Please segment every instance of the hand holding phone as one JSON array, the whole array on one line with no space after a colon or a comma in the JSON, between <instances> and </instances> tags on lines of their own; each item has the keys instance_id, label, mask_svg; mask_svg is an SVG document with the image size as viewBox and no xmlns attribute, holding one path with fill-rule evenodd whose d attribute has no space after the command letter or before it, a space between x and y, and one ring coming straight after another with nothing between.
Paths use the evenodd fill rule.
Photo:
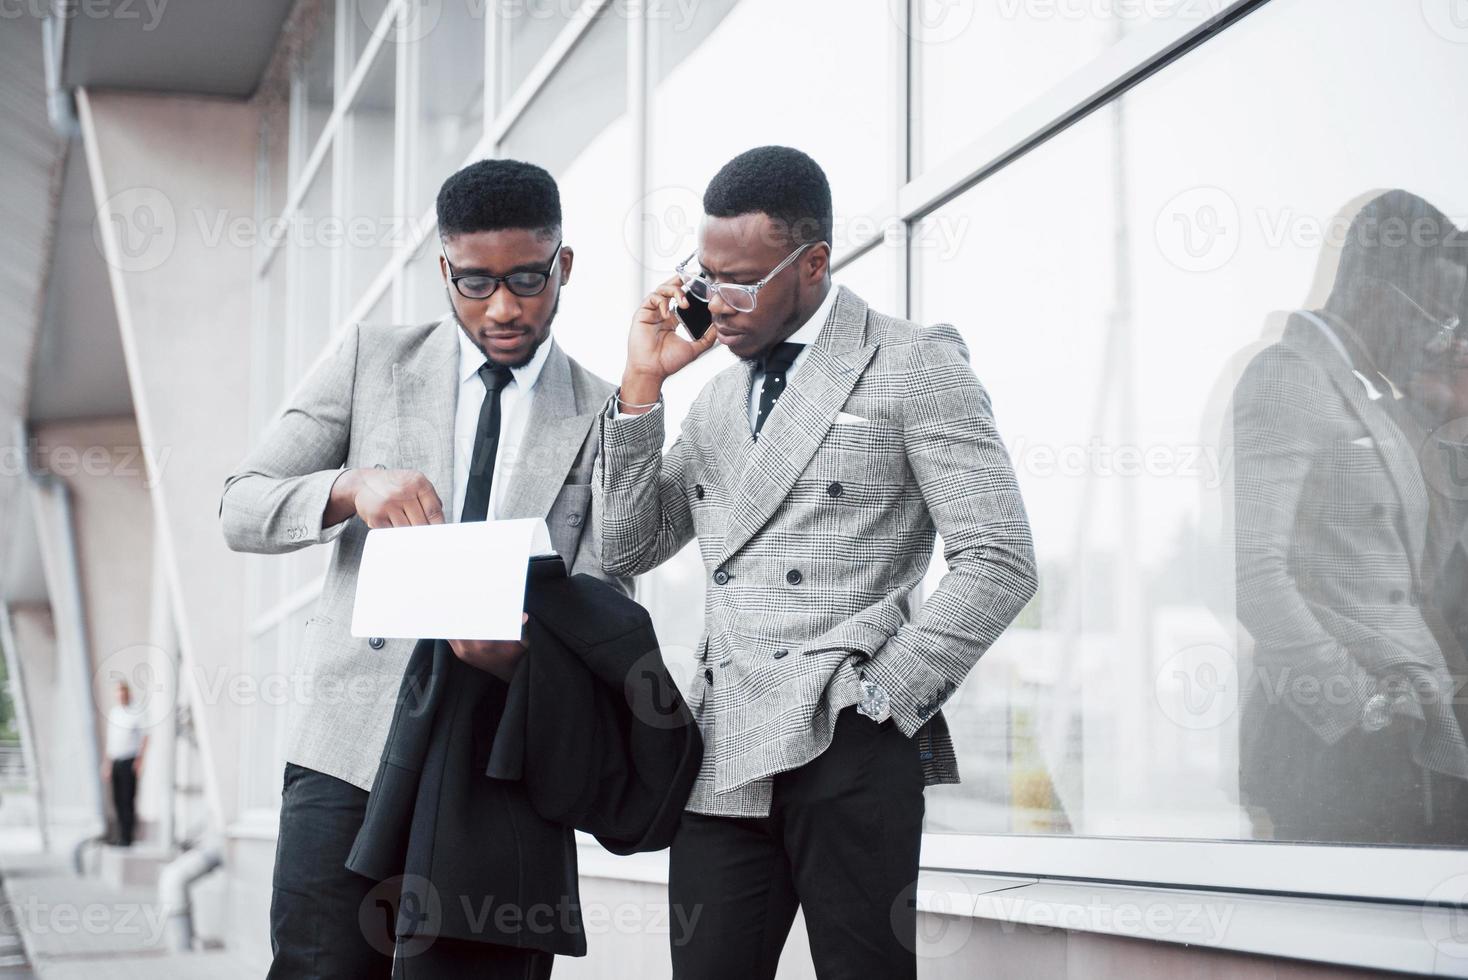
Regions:
<instances>
[{"instance_id":1,"label":"hand holding phone","mask_svg":"<svg viewBox=\"0 0 1468 980\"><path fill-rule=\"evenodd\" d=\"M676 275L661 284L647 297L635 316L629 333L627 362L624 370L623 399L629 402L643 404L656 400L663 380L685 367L717 344L717 332L710 329L711 319L698 332L697 340L687 340L677 332L680 325L693 332L682 317L686 316L696 324L700 319L697 312L689 313L696 301L685 292L681 276Z\"/></svg>"}]
</instances>

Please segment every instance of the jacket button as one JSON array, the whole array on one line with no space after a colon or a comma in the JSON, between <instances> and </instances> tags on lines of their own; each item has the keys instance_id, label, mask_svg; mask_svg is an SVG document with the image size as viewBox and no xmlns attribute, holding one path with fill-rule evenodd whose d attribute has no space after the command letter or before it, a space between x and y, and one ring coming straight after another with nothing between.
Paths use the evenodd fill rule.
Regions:
<instances>
[{"instance_id":1,"label":"jacket button","mask_svg":"<svg viewBox=\"0 0 1468 980\"><path fill-rule=\"evenodd\" d=\"M1400 589L1393 589L1388 596L1390 602L1397 604L1401 603L1406 597L1406 593Z\"/></svg>"},{"instance_id":2,"label":"jacket button","mask_svg":"<svg viewBox=\"0 0 1468 980\"><path fill-rule=\"evenodd\" d=\"M578 513L573 513L567 516L567 523L572 527L579 527L582 523L582 515Z\"/></svg>"},{"instance_id":3,"label":"jacket button","mask_svg":"<svg viewBox=\"0 0 1468 980\"><path fill-rule=\"evenodd\" d=\"M368 639L369 648L370 647L375 650L378 650L383 648L385 644L384 638L375 636Z\"/></svg>"},{"instance_id":4,"label":"jacket button","mask_svg":"<svg viewBox=\"0 0 1468 980\"><path fill-rule=\"evenodd\" d=\"M702 500L705 498L705 490L702 484L695 484L694 491L697 499Z\"/></svg>"},{"instance_id":5,"label":"jacket button","mask_svg":"<svg viewBox=\"0 0 1468 980\"><path fill-rule=\"evenodd\" d=\"M714 680L714 675L712 669L706 669L704 673L705 679L707 683L712 684Z\"/></svg>"},{"instance_id":6,"label":"jacket button","mask_svg":"<svg viewBox=\"0 0 1468 980\"><path fill-rule=\"evenodd\" d=\"M1386 515L1386 508L1383 504L1377 503L1372 506L1371 511L1372 517L1380 519Z\"/></svg>"},{"instance_id":7,"label":"jacket button","mask_svg":"<svg viewBox=\"0 0 1468 980\"><path fill-rule=\"evenodd\" d=\"M786 579L787 583L793 586L798 585L802 582L803 577L801 572L797 569L792 569L787 572Z\"/></svg>"},{"instance_id":8,"label":"jacket button","mask_svg":"<svg viewBox=\"0 0 1468 980\"><path fill-rule=\"evenodd\" d=\"M833 482L827 487L827 494L833 498L840 497L844 491L843 485L839 482Z\"/></svg>"},{"instance_id":9,"label":"jacket button","mask_svg":"<svg viewBox=\"0 0 1468 980\"><path fill-rule=\"evenodd\" d=\"M714 572L713 577L715 584L722 586L727 584L730 578L729 574L721 567Z\"/></svg>"},{"instance_id":10,"label":"jacket button","mask_svg":"<svg viewBox=\"0 0 1468 980\"><path fill-rule=\"evenodd\" d=\"M789 651L786 649L780 649L775 651L773 655L774 659L780 659L788 655Z\"/></svg>"}]
</instances>

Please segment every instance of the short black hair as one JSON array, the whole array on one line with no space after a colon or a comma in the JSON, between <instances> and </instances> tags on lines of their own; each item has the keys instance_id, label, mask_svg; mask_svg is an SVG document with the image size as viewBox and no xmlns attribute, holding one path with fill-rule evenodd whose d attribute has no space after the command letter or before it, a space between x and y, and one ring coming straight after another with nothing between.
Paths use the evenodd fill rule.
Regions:
<instances>
[{"instance_id":1,"label":"short black hair","mask_svg":"<svg viewBox=\"0 0 1468 980\"><path fill-rule=\"evenodd\" d=\"M803 244L823 241L833 245L833 212L831 191L826 175L814 159L797 149L781 146L764 146L741 153L721 168L706 189L703 202L705 214L715 217L733 217L762 212L775 221L792 244Z\"/></svg>"},{"instance_id":2,"label":"short black hair","mask_svg":"<svg viewBox=\"0 0 1468 980\"><path fill-rule=\"evenodd\" d=\"M489 159L475 162L456 172L443 183L437 197L436 210L440 237L444 239L459 234L510 229L530 229L551 238L560 236L562 214L558 185L549 172L535 164L509 159Z\"/></svg>"}]
</instances>

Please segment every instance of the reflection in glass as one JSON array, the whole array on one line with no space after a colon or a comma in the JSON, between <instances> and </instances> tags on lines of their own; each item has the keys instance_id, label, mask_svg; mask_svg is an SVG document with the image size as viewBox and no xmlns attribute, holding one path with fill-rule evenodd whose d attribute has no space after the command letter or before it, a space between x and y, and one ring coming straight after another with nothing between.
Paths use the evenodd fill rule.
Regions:
<instances>
[{"instance_id":1,"label":"reflection in glass","mask_svg":"<svg viewBox=\"0 0 1468 980\"><path fill-rule=\"evenodd\" d=\"M1448 216L1468 214L1463 177L1468 131L1445 125L1468 73L1461 51L1422 23L1365 0L1275 0L917 223L912 247L914 316L962 328L1010 449L1033 526L1041 580L1038 597L980 663L945 712L957 743L965 783L928 791L929 831L1177 838L1468 844L1458 788L1460 705L1395 702L1405 681L1424 691L1462 675L1460 627L1468 637L1468 565L1457 546L1464 523L1452 490L1468 432L1456 429L1461 341L1447 326L1462 313L1462 254L1380 263L1341 245L1377 187L1401 186ZM1335 350L1305 315L1339 309L1376 321L1377 400L1354 374L1300 359L1298 345ZM1379 63L1412 63L1411 77L1362 70L1362 43ZM1344 695L1312 692L1321 674Z\"/></svg>"},{"instance_id":2,"label":"reflection in glass","mask_svg":"<svg viewBox=\"0 0 1468 980\"><path fill-rule=\"evenodd\" d=\"M1409 844L1468 843L1468 760L1454 678L1468 679L1461 634L1450 626L1465 622L1465 483L1450 478L1468 446L1460 431L1450 435L1446 468L1424 480L1430 433L1468 413L1468 340L1455 331L1468 269L1460 233L1442 212L1415 194L1397 190L1374 198L1350 218L1330 293L1322 307L1291 313L1278 340L1253 357L1233 393L1238 617L1254 641L1240 730L1242 790L1260 835L1290 840Z\"/></svg>"}]
</instances>

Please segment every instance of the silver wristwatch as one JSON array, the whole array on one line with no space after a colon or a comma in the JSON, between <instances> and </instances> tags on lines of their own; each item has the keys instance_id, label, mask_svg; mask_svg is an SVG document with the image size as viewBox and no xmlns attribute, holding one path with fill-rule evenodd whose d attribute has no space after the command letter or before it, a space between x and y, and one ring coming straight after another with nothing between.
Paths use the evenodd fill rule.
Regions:
<instances>
[{"instance_id":1,"label":"silver wristwatch","mask_svg":"<svg viewBox=\"0 0 1468 980\"><path fill-rule=\"evenodd\" d=\"M1361 727L1368 732L1374 732L1379 731L1389 726L1391 722L1391 704L1383 693L1377 693L1368 699L1363 706L1361 716Z\"/></svg>"},{"instance_id":2,"label":"silver wristwatch","mask_svg":"<svg viewBox=\"0 0 1468 980\"><path fill-rule=\"evenodd\" d=\"M885 722L890 716L890 700L886 691L879 685L873 682L862 680L861 684L862 696L856 706L858 712L878 723Z\"/></svg>"}]
</instances>

